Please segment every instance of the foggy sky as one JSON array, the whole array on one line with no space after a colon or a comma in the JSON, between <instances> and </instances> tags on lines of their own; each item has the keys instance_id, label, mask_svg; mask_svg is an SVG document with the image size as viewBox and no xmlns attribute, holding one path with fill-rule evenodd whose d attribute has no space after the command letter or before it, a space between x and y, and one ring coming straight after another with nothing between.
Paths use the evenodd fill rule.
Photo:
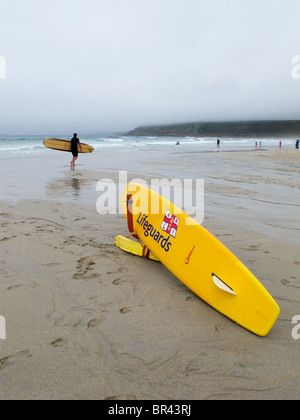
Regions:
<instances>
[{"instance_id":1,"label":"foggy sky","mask_svg":"<svg viewBox=\"0 0 300 420\"><path fill-rule=\"evenodd\" d=\"M0 55L6 62L6 80L0 80L0 134L26 134L67 135L76 131L82 134L96 134L131 130L140 125L163 124L180 122L267 119L300 119L300 79L292 78L292 58L300 54L300 2L296 0L0 0Z\"/></svg>"}]
</instances>

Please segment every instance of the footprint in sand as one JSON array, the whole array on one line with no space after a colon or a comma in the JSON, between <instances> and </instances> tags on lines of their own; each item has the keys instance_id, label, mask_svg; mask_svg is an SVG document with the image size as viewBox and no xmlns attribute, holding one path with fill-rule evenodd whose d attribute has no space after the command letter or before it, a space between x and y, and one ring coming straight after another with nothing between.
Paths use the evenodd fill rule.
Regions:
<instances>
[{"instance_id":1,"label":"footprint in sand","mask_svg":"<svg viewBox=\"0 0 300 420\"><path fill-rule=\"evenodd\" d=\"M120 278L118 278L114 280L113 283L113 284L117 286L123 283L127 283L128 281L126 279ZM111 273L107 273L108 275Z\"/></svg>"},{"instance_id":2,"label":"footprint in sand","mask_svg":"<svg viewBox=\"0 0 300 420\"><path fill-rule=\"evenodd\" d=\"M80 258L77 262L77 267L76 265L77 272L73 276L74 279L82 279L95 278L99 276L99 274L95 273L91 274L87 276L87 273L93 270L93 266L96 264L93 260L92 257L82 257L84 258Z\"/></svg>"},{"instance_id":3,"label":"footprint in sand","mask_svg":"<svg viewBox=\"0 0 300 420\"><path fill-rule=\"evenodd\" d=\"M130 313L132 311L131 307L124 307L120 309L119 312L123 314Z\"/></svg>"},{"instance_id":4,"label":"footprint in sand","mask_svg":"<svg viewBox=\"0 0 300 420\"><path fill-rule=\"evenodd\" d=\"M98 326L105 321L107 315L107 311L105 310L103 310L95 317L88 322L87 327L90 328L94 328Z\"/></svg>"},{"instance_id":5,"label":"footprint in sand","mask_svg":"<svg viewBox=\"0 0 300 420\"><path fill-rule=\"evenodd\" d=\"M15 238L18 236L14 236L10 237L5 237L1 239L0 238L0 242L4 242Z\"/></svg>"},{"instance_id":6,"label":"footprint in sand","mask_svg":"<svg viewBox=\"0 0 300 420\"><path fill-rule=\"evenodd\" d=\"M248 247L250 248L245 248L246 251L256 251L260 249L258 248L262 245L261 244L255 245L257 244L253 244Z\"/></svg>"},{"instance_id":7,"label":"footprint in sand","mask_svg":"<svg viewBox=\"0 0 300 420\"><path fill-rule=\"evenodd\" d=\"M11 213L2 212L1 214L0 212L0 216L1 216L6 218L11 216Z\"/></svg>"},{"instance_id":8,"label":"footprint in sand","mask_svg":"<svg viewBox=\"0 0 300 420\"><path fill-rule=\"evenodd\" d=\"M57 348L64 347L65 347L66 343L67 345L67 340L63 339L64 338L60 338L51 343L52 346Z\"/></svg>"},{"instance_id":9,"label":"footprint in sand","mask_svg":"<svg viewBox=\"0 0 300 420\"><path fill-rule=\"evenodd\" d=\"M288 278L290 279L282 279L281 282L283 285L295 288L300 288L300 286L297 284L296 279L297 281L296 277L292 276L290 277Z\"/></svg>"},{"instance_id":10,"label":"footprint in sand","mask_svg":"<svg viewBox=\"0 0 300 420\"><path fill-rule=\"evenodd\" d=\"M24 287L24 285L22 284L18 285L14 285L7 288L6 290L10 291L13 290L17 289L21 287Z\"/></svg>"},{"instance_id":11,"label":"footprint in sand","mask_svg":"<svg viewBox=\"0 0 300 420\"><path fill-rule=\"evenodd\" d=\"M13 355L10 355L1 359L0 360L0 371L13 364L19 360L23 358L28 358L32 356L32 352L31 354L29 350L25 350L23 351Z\"/></svg>"}]
</instances>

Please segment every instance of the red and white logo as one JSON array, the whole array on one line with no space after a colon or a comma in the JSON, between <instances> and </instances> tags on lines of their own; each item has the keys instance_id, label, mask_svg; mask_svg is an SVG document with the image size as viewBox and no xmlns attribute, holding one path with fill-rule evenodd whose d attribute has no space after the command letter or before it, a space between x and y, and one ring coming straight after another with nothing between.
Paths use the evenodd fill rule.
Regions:
<instances>
[{"instance_id":1,"label":"red and white logo","mask_svg":"<svg viewBox=\"0 0 300 420\"><path fill-rule=\"evenodd\" d=\"M168 210L165 216L161 226L161 229L169 234L175 238L176 236L177 231L179 223L179 218L172 214L171 214L169 210Z\"/></svg>"}]
</instances>

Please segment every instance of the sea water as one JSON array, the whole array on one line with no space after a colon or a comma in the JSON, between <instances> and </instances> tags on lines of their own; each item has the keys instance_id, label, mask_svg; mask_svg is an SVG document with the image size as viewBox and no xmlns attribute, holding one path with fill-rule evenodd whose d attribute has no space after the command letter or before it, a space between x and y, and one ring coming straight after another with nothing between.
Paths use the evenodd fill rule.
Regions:
<instances>
[{"instance_id":1,"label":"sea water","mask_svg":"<svg viewBox=\"0 0 300 420\"><path fill-rule=\"evenodd\" d=\"M110 149L118 151L139 150L159 150L160 148L179 147L187 151L192 150L200 152L207 152L217 150L217 138L197 137L166 137L144 136L139 137L125 136L87 136L81 135L79 140L94 147L95 152L105 149ZM43 142L47 136L8 136L6 137L0 137L0 159L18 155L27 156L34 156L47 153L47 150L43 144ZM255 147L266 149L275 149L279 147L280 139L268 138L264 139L250 138L220 138L221 141L219 150L230 151L238 151L255 150ZM283 148L290 148L294 147L295 139L281 139ZM69 140L68 136L61 138Z\"/></svg>"}]
</instances>

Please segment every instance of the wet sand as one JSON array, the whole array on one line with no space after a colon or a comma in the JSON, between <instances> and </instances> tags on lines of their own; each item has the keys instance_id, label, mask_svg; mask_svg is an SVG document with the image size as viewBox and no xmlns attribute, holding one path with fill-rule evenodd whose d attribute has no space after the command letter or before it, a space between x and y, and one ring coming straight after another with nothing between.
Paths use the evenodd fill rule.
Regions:
<instances>
[{"instance_id":1,"label":"wet sand","mask_svg":"<svg viewBox=\"0 0 300 420\"><path fill-rule=\"evenodd\" d=\"M82 159L75 172L63 167L55 171L63 161L60 154L55 169L46 158L35 163L46 168L37 182L43 189L34 188L28 174L36 176L22 161L23 181L31 187L22 192L22 188L13 177L0 204L0 315L5 316L7 324L7 340L0 340L0 399L140 399L198 400L207 399L300 399L299 341L292 338L292 318L300 313L300 243L299 154L293 150L273 151L197 154L175 152L136 154L134 164L120 158L122 165L109 154L89 162ZM124 216L120 214L99 215L96 210L96 182L106 177L118 182L116 167L128 171L129 178L143 176L147 181L152 177L203 177L205 181L205 213L204 226L230 248L259 279L279 304L282 313L267 338L260 338L238 326L214 310L192 293L161 264L127 254L115 247L113 238L118 234L128 235Z\"/></svg>"}]
</instances>

